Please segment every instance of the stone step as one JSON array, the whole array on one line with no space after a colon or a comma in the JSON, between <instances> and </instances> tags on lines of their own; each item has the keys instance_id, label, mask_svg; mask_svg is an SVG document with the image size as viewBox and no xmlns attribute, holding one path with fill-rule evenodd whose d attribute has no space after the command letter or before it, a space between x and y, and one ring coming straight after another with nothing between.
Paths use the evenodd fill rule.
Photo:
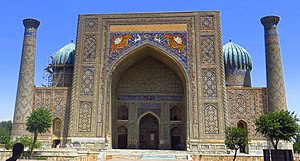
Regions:
<instances>
[{"instance_id":1,"label":"stone step","mask_svg":"<svg viewBox=\"0 0 300 161\"><path fill-rule=\"evenodd\" d=\"M164 150L147 150L127 149L121 150L119 149L111 149L113 150L101 151L98 157L98 161L107 160L115 161L122 160L139 160L152 161L157 160L161 161L166 160L171 161L169 160L180 161L187 161L190 155L189 155L187 151Z\"/></svg>"}]
</instances>

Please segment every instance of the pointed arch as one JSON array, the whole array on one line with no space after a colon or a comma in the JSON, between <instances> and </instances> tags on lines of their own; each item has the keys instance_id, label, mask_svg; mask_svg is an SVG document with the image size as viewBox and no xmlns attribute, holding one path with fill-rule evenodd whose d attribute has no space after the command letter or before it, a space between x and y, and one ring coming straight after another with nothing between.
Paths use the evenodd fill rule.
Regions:
<instances>
[{"instance_id":1,"label":"pointed arch","mask_svg":"<svg viewBox=\"0 0 300 161\"><path fill-rule=\"evenodd\" d=\"M145 113L139 120L139 148L142 149L158 149L159 147L159 119L154 114L149 112L150 113Z\"/></svg>"},{"instance_id":2,"label":"pointed arch","mask_svg":"<svg viewBox=\"0 0 300 161\"><path fill-rule=\"evenodd\" d=\"M174 150L178 150L182 149L182 141L181 143L182 137L182 132L180 128L176 126L174 127L170 130L171 139L170 137L171 141L171 149Z\"/></svg>"},{"instance_id":3,"label":"pointed arch","mask_svg":"<svg viewBox=\"0 0 300 161\"><path fill-rule=\"evenodd\" d=\"M239 120L237 123L237 127L239 128L243 128L247 130L247 123L243 120Z\"/></svg>"},{"instance_id":4,"label":"pointed arch","mask_svg":"<svg viewBox=\"0 0 300 161\"><path fill-rule=\"evenodd\" d=\"M248 134L247 124L246 121L242 120L240 120L237 122L237 126L238 128L242 128L246 130ZM239 151L240 149L240 153L247 153L248 149L248 147L240 147Z\"/></svg>"},{"instance_id":5,"label":"pointed arch","mask_svg":"<svg viewBox=\"0 0 300 161\"><path fill-rule=\"evenodd\" d=\"M53 119L53 124L52 122L53 127L52 128L52 132L55 137L60 138L61 137L62 129L62 121L59 117L55 117L57 118Z\"/></svg>"},{"instance_id":6,"label":"pointed arch","mask_svg":"<svg viewBox=\"0 0 300 161\"><path fill-rule=\"evenodd\" d=\"M170 112L170 121L180 121L181 119L181 110L178 106L174 105L176 106L171 107Z\"/></svg>"},{"instance_id":7,"label":"pointed arch","mask_svg":"<svg viewBox=\"0 0 300 161\"><path fill-rule=\"evenodd\" d=\"M118 124L128 123L132 116L128 116L128 120L119 120L116 114L117 114L119 105L128 103L128 111L134 110L138 110L139 103L136 102L143 101L147 95L143 93L149 93L149 99L155 101L159 101L160 98L167 99L171 101L180 101L181 107L181 114L182 128L185 132L182 137L186 137L190 127L187 126L189 117L187 115L189 114L188 110L189 96L189 69L173 54L168 51L166 51L161 47L146 41L127 50L127 52L120 55L106 68L106 82L107 88L105 89L107 92L105 103L106 117L106 126L109 131L108 133L108 137L113 138L112 143L112 147L116 149L118 142L116 141ZM174 81L177 76L175 83L171 87L165 86L162 88L156 88L155 83L159 82L152 80L163 77L155 77L151 74L149 81L144 83L146 88L142 86L131 86L131 84L125 82L136 82L130 80L136 80L136 74L132 72L134 77L130 77L126 74L130 73L131 69L145 69L143 68L134 68L139 65L149 59L153 59L158 64L163 64L161 68L148 68L153 70L160 69L168 70L171 74L165 76L174 75ZM148 114L153 115L158 121L158 126L160 121L160 115L157 113L158 109L153 110L146 110L146 113L140 113L136 117L137 122L140 123L142 117ZM136 148L140 148L144 147L140 145L141 139L139 134L140 130L139 124L135 125L139 130L136 132L138 141L129 145L129 147ZM166 88L174 89L178 88L179 87L182 89L175 92L166 92ZM185 139L182 139L182 145L185 145ZM141 74L137 74L142 79L146 79L146 77L141 77ZM158 92L151 89L162 89ZM155 139L160 137L154 133ZM149 82L152 87L148 86ZM136 72L140 70L132 70ZM138 87L136 88L129 88L131 87ZM147 91L143 89L150 89ZM160 132L158 128L157 133ZM169 142L164 144L171 144ZM127 79L127 75L130 79ZM151 82L155 82L152 85Z\"/></svg>"},{"instance_id":8,"label":"pointed arch","mask_svg":"<svg viewBox=\"0 0 300 161\"><path fill-rule=\"evenodd\" d=\"M118 147L119 149L123 149L127 148L128 144L128 131L126 127L122 125L123 126L120 126L117 130L118 136L117 140L118 138Z\"/></svg>"},{"instance_id":9,"label":"pointed arch","mask_svg":"<svg viewBox=\"0 0 300 161\"><path fill-rule=\"evenodd\" d=\"M128 108L124 105L120 107L119 107L117 111L117 119L120 120L128 120Z\"/></svg>"}]
</instances>

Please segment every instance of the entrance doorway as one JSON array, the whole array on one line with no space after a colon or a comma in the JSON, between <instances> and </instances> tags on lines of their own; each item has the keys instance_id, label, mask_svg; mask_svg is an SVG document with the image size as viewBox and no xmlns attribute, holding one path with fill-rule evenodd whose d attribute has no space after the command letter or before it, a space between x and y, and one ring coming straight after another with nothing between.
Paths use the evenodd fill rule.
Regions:
<instances>
[{"instance_id":1,"label":"entrance doorway","mask_svg":"<svg viewBox=\"0 0 300 161\"><path fill-rule=\"evenodd\" d=\"M54 141L53 139L52 148L60 148L61 144L59 143L61 143L60 139L55 139Z\"/></svg>"},{"instance_id":2,"label":"entrance doorway","mask_svg":"<svg viewBox=\"0 0 300 161\"><path fill-rule=\"evenodd\" d=\"M121 149L126 149L127 147L127 136L128 132L126 127L122 126L118 128L118 148Z\"/></svg>"},{"instance_id":3,"label":"entrance doorway","mask_svg":"<svg viewBox=\"0 0 300 161\"><path fill-rule=\"evenodd\" d=\"M171 149L174 150L178 150L182 149L181 140L181 132L179 128L178 127L174 127L171 131Z\"/></svg>"},{"instance_id":4,"label":"entrance doorway","mask_svg":"<svg viewBox=\"0 0 300 161\"><path fill-rule=\"evenodd\" d=\"M159 123L157 118L151 114L147 114L141 118L139 128L139 140L140 138L139 144L139 148L142 149L158 149L159 147Z\"/></svg>"}]
</instances>

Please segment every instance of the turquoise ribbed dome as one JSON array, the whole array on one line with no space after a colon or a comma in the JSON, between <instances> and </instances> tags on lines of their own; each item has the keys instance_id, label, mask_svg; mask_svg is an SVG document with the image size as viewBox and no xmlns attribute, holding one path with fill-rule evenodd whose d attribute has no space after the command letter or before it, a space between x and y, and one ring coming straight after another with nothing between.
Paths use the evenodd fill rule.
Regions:
<instances>
[{"instance_id":1,"label":"turquoise ribbed dome","mask_svg":"<svg viewBox=\"0 0 300 161\"><path fill-rule=\"evenodd\" d=\"M75 44L73 43L69 43L58 51L57 51L53 57L52 61L52 65L61 65L68 64L72 65L74 64L75 48Z\"/></svg>"},{"instance_id":2,"label":"turquoise ribbed dome","mask_svg":"<svg viewBox=\"0 0 300 161\"><path fill-rule=\"evenodd\" d=\"M225 70L232 70L230 71L237 70L242 70L251 71L252 69L252 63L250 55L244 48L230 41L230 42L223 46L224 60Z\"/></svg>"}]
</instances>

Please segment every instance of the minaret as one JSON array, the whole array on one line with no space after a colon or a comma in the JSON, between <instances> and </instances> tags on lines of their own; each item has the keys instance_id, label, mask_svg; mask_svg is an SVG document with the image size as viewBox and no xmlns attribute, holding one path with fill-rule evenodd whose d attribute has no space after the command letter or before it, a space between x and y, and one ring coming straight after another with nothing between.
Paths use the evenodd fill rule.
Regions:
<instances>
[{"instance_id":1,"label":"minaret","mask_svg":"<svg viewBox=\"0 0 300 161\"><path fill-rule=\"evenodd\" d=\"M287 108L285 89L284 78L282 66L282 60L280 46L279 41L278 30L277 25L280 19L278 16L267 16L260 19L264 27L265 39L266 66L267 78L267 84L268 102L269 112L276 111L283 109L286 110Z\"/></svg>"},{"instance_id":2,"label":"minaret","mask_svg":"<svg viewBox=\"0 0 300 161\"><path fill-rule=\"evenodd\" d=\"M40 23L38 20L32 19L24 19L23 22L25 28L23 44L21 61L18 84L16 100L14 116L11 136L14 138L27 134L26 129L26 120L32 111L33 107L33 103L34 81L35 64L36 50L36 32L38 27Z\"/></svg>"}]
</instances>

